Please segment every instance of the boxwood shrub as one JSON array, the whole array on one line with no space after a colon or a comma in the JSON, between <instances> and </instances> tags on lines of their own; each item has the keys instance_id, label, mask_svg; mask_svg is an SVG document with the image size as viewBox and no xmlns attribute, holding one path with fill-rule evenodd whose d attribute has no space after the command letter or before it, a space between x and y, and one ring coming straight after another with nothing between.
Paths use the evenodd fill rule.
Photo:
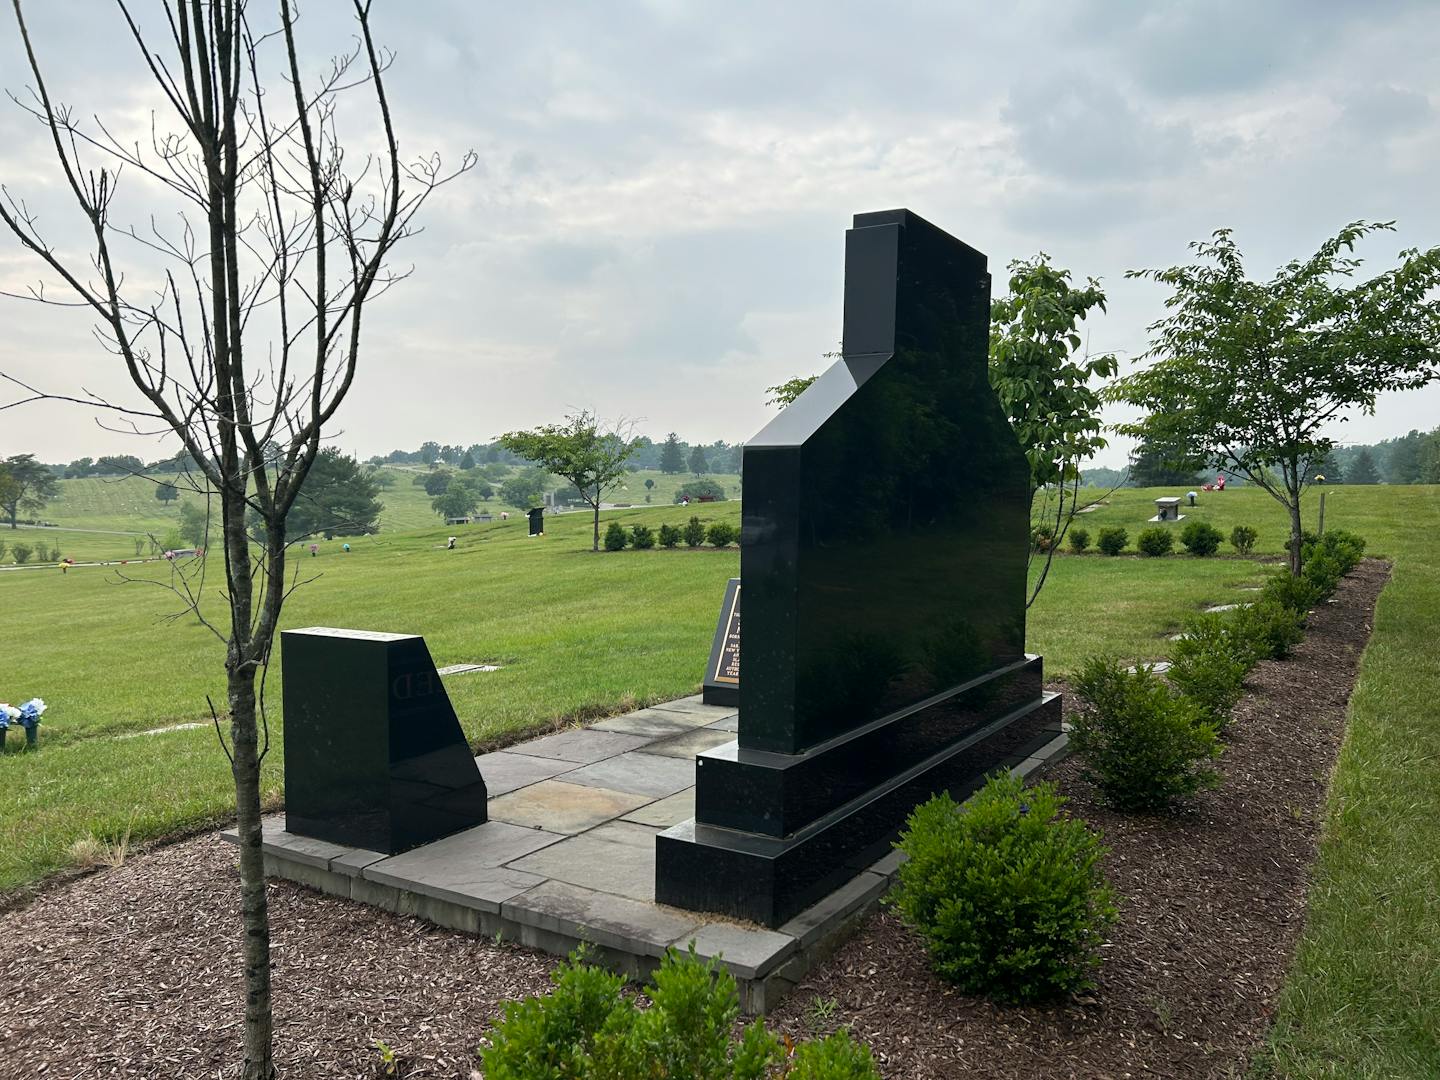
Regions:
<instances>
[{"instance_id":1,"label":"boxwood shrub","mask_svg":"<svg viewBox=\"0 0 1440 1080\"><path fill-rule=\"evenodd\" d=\"M1280 660L1285 658L1294 646L1303 640L1303 613L1287 606L1272 598L1264 597L1262 592L1262 600L1233 612L1227 628L1238 650L1252 663L1262 659Z\"/></svg>"},{"instance_id":2,"label":"boxwood shrub","mask_svg":"<svg viewBox=\"0 0 1440 1080\"><path fill-rule=\"evenodd\" d=\"M1082 554L1087 550L1090 544L1090 534L1085 528L1071 528L1068 533L1068 543L1071 551L1076 554Z\"/></svg>"},{"instance_id":3,"label":"boxwood shrub","mask_svg":"<svg viewBox=\"0 0 1440 1080\"><path fill-rule=\"evenodd\" d=\"M655 536L653 530L645 525L638 524L632 526L630 542L635 549L641 550L650 549L655 546Z\"/></svg>"},{"instance_id":4,"label":"boxwood shrub","mask_svg":"<svg viewBox=\"0 0 1440 1080\"><path fill-rule=\"evenodd\" d=\"M662 524L659 529L658 540L661 547L674 549L681 541L684 536L680 528L667 524Z\"/></svg>"},{"instance_id":5,"label":"boxwood shrub","mask_svg":"<svg viewBox=\"0 0 1440 1080\"><path fill-rule=\"evenodd\" d=\"M1085 707L1072 716L1070 740L1085 765L1085 772L1112 805L1123 811L1163 810L1219 781L1211 762L1222 752L1215 726L1207 721L1200 705L1168 687L1148 665L1129 670L1113 658L1091 658L1072 682Z\"/></svg>"},{"instance_id":6,"label":"boxwood shrub","mask_svg":"<svg viewBox=\"0 0 1440 1080\"><path fill-rule=\"evenodd\" d=\"M1253 550L1258 534L1256 529L1247 525L1237 525L1232 529L1229 540L1231 544L1239 555L1249 555Z\"/></svg>"},{"instance_id":7,"label":"boxwood shrub","mask_svg":"<svg viewBox=\"0 0 1440 1080\"><path fill-rule=\"evenodd\" d=\"M704 525L697 516L692 516L684 527L683 532L683 539L687 546L693 548L699 547L704 543L706 536L706 530Z\"/></svg>"},{"instance_id":8,"label":"boxwood shrub","mask_svg":"<svg viewBox=\"0 0 1440 1080\"><path fill-rule=\"evenodd\" d=\"M710 544L718 548L727 546L738 539L738 529L731 523L722 521L711 524L706 532L706 538Z\"/></svg>"},{"instance_id":9,"label":"boxwood shrub","mask_svg":"<svg viewBox=\"0 0 1440 1080\"><path fill-rule=\"evenodd\" d=\"M1142 531L1137 540L1137 548L1144 556L1157 557L1167 555L1172 551L1174 544L1174 536L1167 527L1157 526Z\"/></svg>"},{"instance_id":10,"label":"boxwood shrub","mask_svg":"<svg viewBox=\"0 0 1440 1080\"><path fill-rule=\"evenodd\" d=\"M550 975L556 987L547 995L509 1003L480 1053L487 1080L609 1080L645 1077L693 1078L697 1080L755 1080L778 1075L788 1060L788 1080L880 1080L879 1072L867 1047L856 1043L844 1029L820 1041L800 1045L790 1057L786 1046L757 1019L733 1036L740 1010L734 977L716 961L701 963L692 950L687 954L667 951L648 991L652 1007L642 1010L622 992L626 979L589 964L581 950Z\"/></svg>"},{"instance_id":11,"label":"boxwood shrub","mask_svg":"<svg viewBox=\"0 0 1440 1080\"><path fill-rule=\"evenodd\" d=\"M1099 530L1097 540L1097 547L1103 553L1110 556L1117 556L1124 551L1128 543L1128 534L1126 528L1115 526L1106 526Z\"/></svg>"},{"instance_id":12,"label":"boxwood shrub","mask_svg":"<svg viewBox=\"0 0 1440 1080\"><path fill-rule=\"evenodd\" d=\"M1255 662L1251 651L1236 640L1230 631L1230 619L1223 613L1202 613L1189 618L1183 626L1183 637L1174 643L1170 653L1171 667L1166 675L1172 686L1200 707L1204 719L1221 732L1229 724L1233 709L1243 694L1243 680Z\"/></svg>"},{"instance_id":13,"label":"boxwood shrub","mask_svg":"<svg viewBox=\"0 0 1440 1080\"><path fill-rule=\"evenodd\" d=\"M623 526L619 522L611 521L603 537L603 546L608 551L619 551L624 549L629 541L629 536Z\"/></svg>"},{"instance_id":14,"label":"boxwood shrub","mask_svg":"<svg viewBox=\"0 0 1440 1080\"><path fill-rule=\"evenodd\" d=\"M1079 821L1060 814L1064 800L1048 782L1026 790L1021 780L1000 772L962 806L942 792L911 813L897 846L906 855L892 899L900 915L925 941L935 973L967 992L1018 1002L1051 999L1091 987L1106 926L1116 917L1113 896L1099 866L1104 850L1098 837Z\"/></svg>"},{"instance_id":15,"label":"boxwood shrub","mask_svg":"<svg viewBox=\"0 0 1440 1080\"><path fill-rule=\"evenodd\" d=\"M1200 520L1193 520L1186 523L1180 534L1180 542L1192 555L1207 556L1215 554L1224 538L1219 530L1208 522Z\"/></svg>"}]
</instances>

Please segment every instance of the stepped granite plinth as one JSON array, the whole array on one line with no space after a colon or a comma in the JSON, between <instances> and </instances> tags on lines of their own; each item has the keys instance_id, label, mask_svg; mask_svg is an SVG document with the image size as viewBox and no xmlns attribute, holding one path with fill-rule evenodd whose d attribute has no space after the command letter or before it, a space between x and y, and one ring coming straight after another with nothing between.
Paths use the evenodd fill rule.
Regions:
<instances>
[{"instance_id":1,"label":"stepped granite plinth","mask_svg":"<svg viewBox=\"0 0 1440 1080\"><path fill-rule=\"evenodd\" d=\"M888 890L900 858L881 844L870 863L852 868L845 882L775 928L656 903L656 837L695 816L695 752L734 748L735 709L705 705L698 696L673 701L475 758L489 790L488 822L394 855L291 834L282 815L267 819L264 837L266 872L313 888L462 931L504 938L563 956L583 941L593 944L598 960L636 980L648 977L667 948L694 945L703 957L718 956L736 978L747 1013L764 1012L837 946ZM1062 734L1043 748L1017 744L997 763L1027 774L1064 753Z\"/></svg>"}]
</instances>

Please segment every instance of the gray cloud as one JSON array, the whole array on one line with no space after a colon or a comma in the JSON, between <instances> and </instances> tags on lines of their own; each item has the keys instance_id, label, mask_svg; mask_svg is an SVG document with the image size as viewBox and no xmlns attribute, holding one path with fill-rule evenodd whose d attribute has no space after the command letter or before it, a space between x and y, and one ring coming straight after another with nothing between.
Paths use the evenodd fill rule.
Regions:
<instances>
[{"instance_id":1,"label":"gray cloud","mask_svg":"<svg viewBox=\"0 0 1440 1080\"><path fill-rule=\"evenodd\" d=\"M1044 249L1078 275L1103 277L1112 291L1111 314L1088 327L1092 349L1140 354L1164 296L1152 286L1122 281L1124 269L1182 261L1186 242L1233 224L1259 276L1358 217L1398 218L1403 231L1363 250L1376 268L1398 247L1440 243L1434 103L1440 102L1440 28L1422 3L1289 0L1194 4L1099 0L1060 7L1043 0L996 6L830 3L480 5L467 0L379 4L378 32L398 53L388 82L406 152L477 150L482 167L435 199L419 235L399 255L416 273L374 308L360 379L341 415L345 445L367 454L430 438L464 442L551 418L570 405L641 417L696 439L744 438L764 422L763 387L817 366L839 335L843 230L854 212L906 204L988 253L998 282L1008 261ZM141 129L155 94L111 10L75 0L26 6L57 97ZM125 383L79 314L0 302L0 369L120 396ZM12 108L0 108L0 180L41 210L55 242L79 253L85 237L51 168L41 133ZM130 442L97 429L83 409L6 412L0 454L35 449L47 458L131 450ZM305 63L315 71L352 33L344 5L305 5ZM1440 413L1440 390L1383 403L1378 416L1351 424L1350 438L1379 438ZM20 90L26 82L11 19L0 16L0 85ZM119 207L137 221L173 211L128 175ZM35 264L0 236L0 283L36 278ZM341 114L360 142L374 129L362 108ZM128 251L132 274L149 269Z\"/></svg>"}]
</instances>

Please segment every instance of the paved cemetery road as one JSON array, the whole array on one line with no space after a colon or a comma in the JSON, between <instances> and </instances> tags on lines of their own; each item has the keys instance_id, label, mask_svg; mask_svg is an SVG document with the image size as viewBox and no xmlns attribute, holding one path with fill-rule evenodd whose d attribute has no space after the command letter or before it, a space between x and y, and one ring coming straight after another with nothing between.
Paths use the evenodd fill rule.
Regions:
<instances>
[{"instance_id":1,"label":"paved cemetery road","mask_svg":"<svg viewBox=\"0 0 1440 1080\"><path fill-rule=\"evenodd\" d=\"M103 567L147 563L165 561L160 555L151 557L87 562L78 562L69 564L70 569L93 567ZM39 564L25 565L0 566L0 572L25 571L54 571L60 568L58 563L40 563Z\"/></svg>"},{"instance_id":2,"label":"paved cemetery road","mask_svg":"<svg viewBox=\"0 0 1440 1080\"><path fill-rule=\"evenodd\" d=\"M133 537L149 535L143 532L81 528L59 525L37 525L21 523L16 523L15 529L27 529L39 531L61 531L90 534L128 536Z\"/></svg>"}]
</instances>

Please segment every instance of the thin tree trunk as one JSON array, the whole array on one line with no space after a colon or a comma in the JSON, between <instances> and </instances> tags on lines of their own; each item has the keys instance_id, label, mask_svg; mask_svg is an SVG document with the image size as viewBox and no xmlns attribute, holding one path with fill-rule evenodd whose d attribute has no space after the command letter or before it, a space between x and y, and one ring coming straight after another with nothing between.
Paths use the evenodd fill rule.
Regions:
<instances>
[{"instance_id":1,"label":"thin tree trunk","mask_svg":"<svg viewBox=\"0 0 1440 1080\"><path fill-rule=\"evenodd\" d=\"M1289 547L1289 569L1292 576L1299 576L1301 569L1302 522L1298 495L1292 493L1292 498L1288 505L1291 528Z\"/></svg>"},{"instance_id":2,"label":"thin tree trunk","mask_svg":"<svg viewBox=\"0 0 1440 1080\"><path fill-rule=\"evenodd\" d=\"M273 1077L271 989L269 950L268 904L263 859L260 794L260 766L253 666L246 664L228 674L234 776L240 846L241 903L244 932L243 960L245 993L244 1080L269 1080Z\"/></svg>"},{"instance_id":3,"label":"thin tree trunk","mask_svg":"<svg viewBox=\"0 0 1440 1080\"><path fill-rule=\"evenodd\" d=\"M593 505L593 530L592 551L598 552L600 548L599 512L599 504L598 499Z\"/></svg>"}]
</instances>

